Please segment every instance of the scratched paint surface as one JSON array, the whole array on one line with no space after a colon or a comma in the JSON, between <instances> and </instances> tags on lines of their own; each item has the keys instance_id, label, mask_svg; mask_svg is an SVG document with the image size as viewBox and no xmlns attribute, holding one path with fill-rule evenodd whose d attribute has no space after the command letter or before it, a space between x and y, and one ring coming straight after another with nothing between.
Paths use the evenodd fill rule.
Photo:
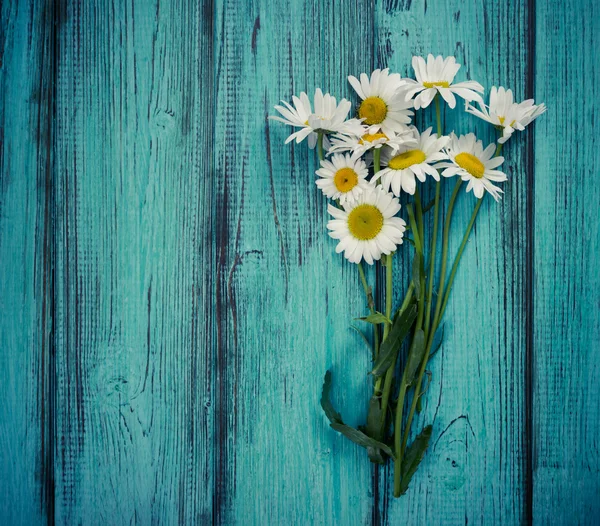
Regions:
<instances>
[{"instance_id":1,"label":"scratched paint surface","mask_svg":"<svg viewBox=\"0 0 600 526\"><path fill-rule=\"evenodd\" d=\"M596 263L600 256L598 167L600 156L592 130L599 117L600 73L591 42L600 29L600 14L593 0L569 0L551 5L538 1L290 0L239 2L228 0L150 0L83 2L5 0L0 7L0 465L0 523L5 524L504 524L593 524L600 520L599 398L600 288ZM433 422L432 446L406 497L391 498L391 469L373 469L363 452L331 431L317 404L324 370L334 372L334 401L350 425L364 422L370 387L368 351L348 325L366 310L355 268L336 255L325 233L325 202L314 186L315 157L305 146L284 146L285 130L266 121L278 99L319 86L339 97L352 96L345 76L385 66L406 75L412 54L454 54L462 65L461 78L512 87L519 98L534 97L550 106L547 114L504 149L510 178L502 203L485 202L461 265L449 306L443 347L431 364L432 381L415 429ZM472 131L491 141L491 131L468 115L444 112L445 130ZM410 260L408 246L397 255L395 298L401 298ZM457 204L456 225L466 225L474 202L470 195ZM422 126L435 122L431 110L418 117ZM377 285L383 280L371 270L368 280ZM449 243L455 252L460 232Z\"/></svg>"}]
</instances>

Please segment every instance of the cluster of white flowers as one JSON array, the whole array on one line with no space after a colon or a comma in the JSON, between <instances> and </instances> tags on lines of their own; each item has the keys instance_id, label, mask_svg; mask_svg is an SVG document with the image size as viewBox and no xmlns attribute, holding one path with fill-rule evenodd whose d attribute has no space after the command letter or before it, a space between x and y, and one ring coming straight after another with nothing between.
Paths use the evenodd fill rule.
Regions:
<instances>
[{"instance_id":1,"label":"cluster of white flowers","mask_svg":"<svg viewBox=\"0 0 600 526\"><path fill-rule=\"evenodd\" d=\"M321 157L324 150L329 158L321 158L316 183L323 193L335 202L327 207L333 219L328 223L329 235L339 241L336 251L342 252L349 261L358 263L363 260L370 264L393 251L402 243L406 222L395 215L400 211L399 198L402 192L414 196L418 181L424 183L429 175L438 182L441 176L448 177L458 176L467 183L466 192L472 191L477 198L482 198L487 190L497 201L502 191L496 184L507 180L506 174L499 170L505 158L498 155L500 149L494 142L486 147L471 133L457 137L453 132L448 136L432 134L431 127L420 133L411 123L414 111L428 107L439 95L451 109L456 107L456 96L465 100L466 111L492 124L503 133L497 143L505 143L515 130L522 130L546 110L544 105L535 105L531 99L515 104L512 91L501 87L491 89L489 105L485 105L481 96L485 88L475 81L453 83L460 66L453 57L430 56L426 59L413 57L412 64L416 79L403 78L387 69L373 71L370 76L362 72L359 78L349 76L348 81L360 99L355 118L348 118L352 103L343 98L338 104L334 97L317 89L314 96L314 111L306 92L293 97L293 106L283 100L283 106L274 106L283 117L269 117L296 128L286 141L302 142L306 137L311 148L318 146ZM373 165L373 176L368 175Z\"/></svg>"}]
</instances>

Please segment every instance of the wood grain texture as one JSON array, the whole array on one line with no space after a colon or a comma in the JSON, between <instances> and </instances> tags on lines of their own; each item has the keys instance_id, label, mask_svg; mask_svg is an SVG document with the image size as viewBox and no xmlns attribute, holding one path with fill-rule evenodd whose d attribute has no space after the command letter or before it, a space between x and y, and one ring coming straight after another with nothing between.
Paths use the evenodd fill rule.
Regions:
<instances>
[{"instance_id":1,"label":"wood grain texture","mask_svg":"<svg viewBox=\"0 0 600 526\"><path fill-rule=\"evenodd\" d=\"M136 2L69 3L61 6L58 50L56 160L56 332L57 364L56 523L141 524L207 523L211 521L213 476L212 398L215 382L212 371L211 323L214 299L209 263L213 259L213 224L208 203L212 197L211 158L212 138L205 109L212 107L212 52L210 4L193 2Z\"/></svg>"},{"instance_id":2,"label":"wood grain texture","mask_svg":"<svg viewBox=\"0 0 600 526\"><path fill-rule=\"evenodd\" d=\"M593 134L598 117L600 72L592 50L600 15L593 0L570 0L552 5L534 0L466 2L455 0L252 0L146 0L87 2L5 0L0 6L0 484L0 524L308 524L381 525L404 524L598 524L600 405L599 401L600 282L594 265L600 256L597 175L600 158ZM462 261L447 311L444 345L431 364L432 381L414 430L433 422L432 446L406 497L393 500L391 469L374 469L362 450L331 430L318 404L324 372L332 369L334 402L349 425L364 423L370 390L368 349L349 325L367 310L356 269L337 254L326 232L326 201L314 186L316 154L305 145L283 145L289 130L266 119L280 99L319 87L356 102L345 77L384 66L409 75L412 54L453 54L463 66L456 79L512 87L519 99L531 96L548 104L549 112L504 147L509 178L501 204L486 199ZM489 142L494 134L484 123L457 110L444 112L445 130L473 131ZM476 199L462 194L457 206L449 254L454 255ZM407 244L396 255L396 303L401 299L413 252ZM417 118L420 125L434 125L432 107ZM381 295L382 276L369 269L368 278Z\"/></svg>"},{"instance_id":3,"label":"wood grain texture","mask_svg":"<svg viewBox=\"0 0 600 526\"><path fill-rule=\"evenodd\" d=\"M535 232L533 275L535 285L533 349L533 514L536 524L599 524L600 518L600 400L598 395L600 382L600 274L597 269L600 258L600 238L598 214L600 199L598 184L600 153L594 131L600 118L600 68L596 51L592 44L600 30L600 10L597 2L572 0L553 7L540 1L536 14L536 44L535 97L546 101L552 114L538 123L535 145Z\"/></svg>"},{"instance_id":4,"label":"wood grain texture","mask_svg":"<svg viewBox=\"0 0 600 526\"><path fill-rule=\"evenodd\" d=\"M323 377L328 367L333 370L337 406L350 424L364 423L371 382L367 376L369 352L349 326L352 317L364 314L366 306L355 266L344 263L334 252L334 242L326 236L326 201L315 187L316 154L304 144L293 146L283 144L289 132L277 123L269 123L266 116L274 113L273 105L304 90L312 95L318 85L342 97L350 94L345 76L371 68L371 2L279 2L275 9L270 1L245 3L218 0L215 29L217 85L215 145L217 238L219 246L217 286L218 351L217 372L221 387L215 438L221 448L215 512L220 524L363 524L372 520L371 467L364 452L330 430L318 404ZM355 48L356 41L367 47L367 53Z\"/></svg>"},{"instance_id":5,"label":"wood grain texture","mask_svg":"<svg viewBox=\"0 0 600 526\"><path fill-rule=\"evenodd\" d=\"M486 198L462 260L445 317L443 346L430 363L432 378L425 400L424 410L413 426L415 434L431 422L434 426L430 449L406 496L398 501L391 498L392 469L385 470L381 482L381 515L383 524L436 524L523 524L526 511L525 405L526 315L525 247L527 243L527 149L522 137L515 137L504 150L507 161L503 167L510 177L501 204ZM427 1L377 3L377 56L379 64L412 76L410 62L413 55L454 55L463 66L457 76L456 81L474 79L488 87L501 85L512 88L520 101L525 96L527 65L532 58L526 36L528 1L502 3L490 1L476 4L457 1ZM460 101L455 110L444 110L445 132L467 133L472 131L488 145L494 138L492 127L461 111ZM476 201L472 193L460 196L456 206L449 252L453 259ZM436 125L433 107L418 116L423 126ZM401 273L406 282L412 251L403 249ZM455 181L443 180L442 203L448 202Z\"/></svg>"},{"instance_id":6,"label":"wood grain texture","mask_svg":"<svg viewBox=\"0 0 600 526\"><path fill-rule=\"evenodd\" d=\"M53 64L53 12L49 3L8 1L0 3L0 328L0 523L5 524L43 524L53 504L52 430L51 419L53 401L50 369L52 361L50 339L52 328L50 301L52 285L50 243L51 233L50 186Z\"/></svg>"}]
</instances>

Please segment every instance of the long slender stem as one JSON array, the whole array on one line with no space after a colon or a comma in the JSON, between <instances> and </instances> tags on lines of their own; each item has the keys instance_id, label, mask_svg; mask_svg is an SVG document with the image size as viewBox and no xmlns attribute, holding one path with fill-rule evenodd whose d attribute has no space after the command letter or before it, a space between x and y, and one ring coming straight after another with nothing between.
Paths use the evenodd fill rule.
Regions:
<instances>
[{"instance_id":1,"label":"long slender stem","mask_svg":"<svg viewBox=\"0 0 600 526\"><path fill-rule=\"evenodd\" d=\"M372 290L369 286L366 278L362 262L358 262L357 266L360 278L365 294L371 315L375 313L375 308ZM379 334L375 325L374 327L374 348L373 350L375 358L378 354L379 350Z\"/></svg>"},{"instance_id":2,"label":"long slender stem","mask_svg":"<svg viewBox=\"0 0 600 526\"><path fill-rule=\"evenodd\" d=\"M437 180L436 185L433 215L434 215L430 255L428 290L426 303L427 307L424 330L426 341L429 333L431 314L433 307L432 303L433 295L433 284L435 276L435 269L439 212L439 205L441 190L441 181ZM439 95L435 95L435 104L437 127L437 135L439 139L442 135L442 128L440 104Z\"/></svg>"},{"instance_id":3,"label":"long slender stem","mask_svg":"<svg viewBox=\"0 0 600 526\"><path fill-rule=\"evenodd\" d=\"M394 450L396 457L394 464L394 496L396 497L400 496L400 486L402 474L403 449L401 446L401 433L403 413L404 400L406 393L406 382L405 380L406 368L400 383L400 389L397 402L396 411L396 417L394 427Z\"/></svg>"},{"instance_id":4,"label":"long slender stem","mask_svg":"<svg viewBox=\"0 0 600 526\"><path fill-rule=\"evenodd\" d=\"M422 204L419 191L417 186L414 193L415 201L415 206L417 225L419 229L419 234L422 244L423 249L424 247L424 230L423 215L423 211Z\"/></svg>"},{"instance_id":5,"label":"long slender stem","mask_svg":"<svg viewBox=\"0 0 600 526\"><path fill-rule=\"evenodd\" d=\"M439 323L445 280L446 267L447 263L448 239L455 202L462 183L458 178L449 203L444 226L442 246L442 257L440 281L435 313L429 336L427 343L424 357L420 367L417 382L415 388L410 410L408 415L401 446L400 453L396 452L397 456L403 454L406 448L412 422L419 397L422 382L432 345L434 335Z\"/></svg>"},{"instance_id":6,"label":"long slender stem","mask_svg":"<svg viewBox=\"0 0 600 526\"><path fill-rule=\"evenodd\" d=\"M442 132L441 116L440 103L440 98L438 94L436 94L435 99L434 97L436 115L437 125L437 136L441 138Z\"/></svg>"},{"instance_id":7,"label":"long slender stem","mask_svg":"<svg viewBox=\"0 0 600 526\"><path fill-rule=\"evenodd\" d=\"M439 204L441 189L441 181L436 181L436 187L433 213L434 213L432 237L431 243L430 254L428 288L426 304L427 305L424 329L425 337L426 339L429 333L431 313L433 308L432 304L433 296L433 285L435 274L436 251L439 213Z\"/></svg>"},{"instance_id":8,"label":"long slender stem","mask_svg":"<svg viewBox=\"0 0 600 526\"><path fill-rule=\"evenodd\" d=\"M318 132L317 143L317 151L319 160L323 160L324 158L323 145L323 132Z\"/></svg>"},{"instance_id":9,"label":"long slender stem","mask_svg":"<svg viewBox=\"0 0 600 526\"><path fill-rule=\"evenodd\" d=\"M437 300L432 329L429 336L429 340L431 340L439 319L439 314L441 307L445 283L445 277L447 262L448 240L451 223L455 202L459 192L462 182L461 178L458 178L449 202L444 225L442 244L442 252L441 269Z\"/></svg>"},{"instance_id":10,"label":"long slender stem","mask_svg":"<svg viewBox=\"0 0 600 526\"><path fill-rule=\"evenodd\" d=\"M393 292L392 291L393 266L392 258L393 254L385 255L382 257L385 258L386 278L385 315L388 319L391 319L392 301ZM375 386L375 394L380 395L382 392L382 383L384 383L384 390L388 375L393 371L394 367L390 367L386 373L385 379L381 376L377 378ZM389 333L390 328L389 324L385 323L384 328L382 342L385 341ZM383 409L383 403L382 405L382 414L385 415L385 411Z\"/></svg>"},{"instance_id":11,"label":"long slender stem","mask_svg":"<svg viewBox=\"0 0 600 526\"><path fill-rule=\"evenodd\" d=\"M381 148L377 148L373 150L373 163L374 175L378 173L380 170L380 166Z\"/></svg>"},{"instance_id":12,"label":"long slender stem","mask_svg":"<svg viewBox=\"0 0 600 526\"><path fill-rule=\"evenodd\" d=\"M442 319L449 297L452 286L458 267L461 258L468 239L472 229L480 208L483 201L483 197L477 200L478 201L474 209L456 256L451 270L440 313L440 320Z\"/></svg>"},{"instance_id":13,"label":"long slender stem","mask_svg":"<svg viewBox=\"0 0 600 526\"><path fill-rule=\"evenodd\" d=\"M391 316L392 288L392 255L382 255L382 261L385 262L386 272L385 304L385 315L389 320ZM380 169L380 163L381 149L375 149L373 152L374 174L376 174ZM378 396L382 394L382 383L384 382L384 378L378 377L375 383L375 395ZM387 338L390 328L388 324L386 323L383 330L382 343ZM377 331L376 325L374 330ZM385 420L385 413L383 417Z\"/></svg>"}]
</instances>

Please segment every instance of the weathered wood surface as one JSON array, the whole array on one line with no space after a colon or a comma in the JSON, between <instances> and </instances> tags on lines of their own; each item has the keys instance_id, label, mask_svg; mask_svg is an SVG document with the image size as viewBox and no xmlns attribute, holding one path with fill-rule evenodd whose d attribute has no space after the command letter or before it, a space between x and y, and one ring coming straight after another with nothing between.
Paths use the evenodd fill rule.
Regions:
<instances>
[{"instance_id":1,"label":"weathered wood surface","mask_svg":"<svg viewBox=\"0 0 600 526\"><path fill-rule=\"evenodd\" d=\"M1 5L0 58L0 458L0 521L4 524L592 524L600 520L599 399L600 298L597 167L600 160L593 130L598 119L599 71L592 49L600 18L593 0L571 0L555 5L527 0L513 2L292 0L240 2L229 0L156 0L69 2L5 0ZM368 350L348 325L366 309L355 268L336 255L325 231L325 201L314 186L315 155L304 146L283 146L286 130L266 120L278 100L320 86L340 97L352 95L345 76L387 66L406 75L412 54L454 54L463 65L458 78L511 86L519 96L547 102L550 110L531 129L511 140L504 151L510 178L502 203L485 202L465 254L448 309L444 346L431 363L432 382L415 428L434 423L432 446L406 498L391 498L391 469L374 470L363 452L332 431L317 405L324 370L333 370L335 402L350 425L364 421L370 387ZM445 112L445 127L491 139L491 131L472 116ZM475 199L464 194L457 205L455 225L466 225ZM409 249L400 252L397 275L409 267ZM420 122L433 124L433 112L425 111ZM453 253L461 240L458 230L449 247Z\"/></svg>"}]
</instances>

